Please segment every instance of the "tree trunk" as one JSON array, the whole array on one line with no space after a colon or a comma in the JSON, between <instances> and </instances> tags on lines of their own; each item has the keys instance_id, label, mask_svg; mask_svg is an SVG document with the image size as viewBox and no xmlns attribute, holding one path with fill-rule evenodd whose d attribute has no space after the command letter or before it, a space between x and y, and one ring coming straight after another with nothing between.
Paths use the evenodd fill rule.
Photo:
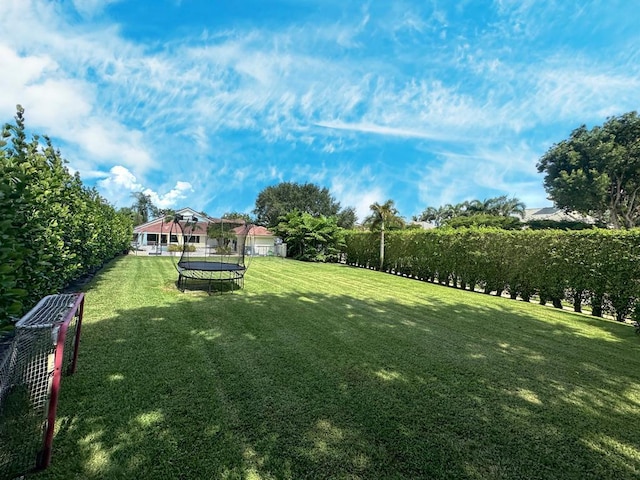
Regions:
<instances>
[{"instance_id":1,"label":"tree trunk","mask_svg":"<svg viewBox=\"0 0 640 480\"><path fill-rule=\"evenodd\" d=\"M581 306L582 302L583 291L579 290L581 291L578 291L574 292L573 306L575 312L580 313L582 312Z\"/></svg>"},{"instance_id":2,"label":"tree trunk","mask_svg":"<svg viewBox=\"0 0 640 480\"><path fill-rule=\"evenodd\" d=\"M384 222L383 220L381 227L381 231L380 250L380 271L383 271L384 262L385 244L385 240L384 236L385 232L385 227Z\"/></svg>"},{"instance_id":3,"label":"tree trunk","mask_svg":"<svg viewBox=\"0 0 640 480\"><path fill-rule=\"evenodd\" d=\"M603 296L600 294L593 294L591 299L592 315L598 317L602 317L603 313Z\"/></svg>"}]
</instances>

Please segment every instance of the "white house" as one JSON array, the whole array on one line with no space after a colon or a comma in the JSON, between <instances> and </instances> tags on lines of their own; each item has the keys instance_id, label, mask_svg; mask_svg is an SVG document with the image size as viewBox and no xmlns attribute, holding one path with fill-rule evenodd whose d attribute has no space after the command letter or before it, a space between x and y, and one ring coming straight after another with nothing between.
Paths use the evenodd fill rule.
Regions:
<instances>
[{"instance_id":1,"label":"white house","mask_svg":"<svg viewBox=\"0 0 640 480\"><path fill-rule=\"evenodd\" d=\"M167 245L171 243L176 244L183 244L185 240L180 229L171 222L166 222L164 218L157 218L135 227L134 226L133 239L134 244L140 247L145 247L149 246L153 247ZM175 212L188 218L194 217L204 219L195 227L193 235L188 236L186 241L197 246L205 247L207 243L206 227L209 219L201 214L189 208L183 208Z\"/></svg>"},{"instance_id":2,"label":"white house","mask_svg":"<svg viewBox=\"0 0 640 480\"><path fill-rule=\"evenodd\" d=\"M239 237L239 241L241 243L240 237L246 236L245 245L245 254L250 255L261 255L259 256L272 255L286 257L286 244L282 244L281 240L266 228L262 226L251 226L247 231L246 227L241 226L234 229Z\"/></svg>"},{"instance_id":3,"label":"white house","mask_svg":"<svg viewBox=\"0 0 640 480\"><path fill-rule=\"evenodd\" d=\"M179 227L172 222L168 222L163 218L157 218L135 227L133 235L133 242L136 247L144 249L161 249L171 244L182 245L186 242L199 249L217 248L216 238L208 238L207 229L211 223L223 224L227 220L216 218L207 217L189 208L183 208L176 211L176 214L189 218L194 218L198 219L197 223L184 234ZM240 225L233 230L238 237L238 244L245 244L245 255L277 255L286 256L286 248L278 237L264 227ZM285 254L282 255L283 247Z\"/></svg>"}]
</instances>

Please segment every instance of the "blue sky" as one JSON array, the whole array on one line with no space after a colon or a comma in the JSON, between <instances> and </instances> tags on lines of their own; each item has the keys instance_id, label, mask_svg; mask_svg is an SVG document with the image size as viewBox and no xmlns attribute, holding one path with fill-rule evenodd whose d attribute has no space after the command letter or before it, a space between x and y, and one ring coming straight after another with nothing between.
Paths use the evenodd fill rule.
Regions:
<instances>
[{"instance_id":1,"label":"blue sky","mask_svg":"<svg viewBox=\"0 0 640 480\"><path fill-rule=\"evenodd\" d=\"M207 0L1 0L0 5L0 121L10 121L18 103L25 107L28 126L35 132L49 134L87 186L95 186L115 206L131 205L133 191L146 191L160 207L191 207L217 216L229 211L251 212L260 190L283 181L310 182L327 187L343 206L354 206L362 220L372 202L393 199L402 215L408 218L431 206L502 195L517 196L530 207L550 205L535 166L542 153L582 124L601 124L610 116L640 109L640 16L637 1L505 0L485 1Z\"/></svg>"}]
</instances>

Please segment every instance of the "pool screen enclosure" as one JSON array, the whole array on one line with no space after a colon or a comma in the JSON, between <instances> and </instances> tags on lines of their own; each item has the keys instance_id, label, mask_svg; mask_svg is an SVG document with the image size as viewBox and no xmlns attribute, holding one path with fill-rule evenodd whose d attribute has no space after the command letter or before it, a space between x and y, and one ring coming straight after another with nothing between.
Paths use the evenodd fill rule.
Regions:
<instances>
[{"instance_id":1,"label":"pool screen enclosure","mask_svg":"<svg viewBox=\"0 0 640 480\"><path fill-rule=\"evenodd\" d=\"M244 275L248 266L245 260L245 245L252 227L241 219L216 219L204 217L177 215L171 219L171 238L177 239L180 246L179 256L173 257L178 276L177 287L183 291L191 286L205 286L210 294L213 287L223 291L244 287Z\"/></svg>"}]
</instances>

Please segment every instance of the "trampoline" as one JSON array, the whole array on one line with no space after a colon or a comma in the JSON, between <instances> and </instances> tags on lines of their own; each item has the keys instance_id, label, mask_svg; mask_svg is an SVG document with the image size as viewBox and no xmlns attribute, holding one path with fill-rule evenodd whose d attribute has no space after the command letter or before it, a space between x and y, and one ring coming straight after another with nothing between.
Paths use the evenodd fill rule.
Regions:
<instances>
[{"instance_id":1,"label":"trampoline","mask_svg":"<svg viewBox=\"0 0 640 480\"><path fill-rule=\"evenodd\" d=\"M252 227L241 219L218 219L214 218L177 215L171 220L172 224L170 236L171 243L178 246L180 257L174 256L174 265L178 273L177 287L183 292L187 289L206 288L209 294L215 288L221 292L244 287L244 276L248 266L245 260L245 246Z\"/></svg>"}]
</instances>

